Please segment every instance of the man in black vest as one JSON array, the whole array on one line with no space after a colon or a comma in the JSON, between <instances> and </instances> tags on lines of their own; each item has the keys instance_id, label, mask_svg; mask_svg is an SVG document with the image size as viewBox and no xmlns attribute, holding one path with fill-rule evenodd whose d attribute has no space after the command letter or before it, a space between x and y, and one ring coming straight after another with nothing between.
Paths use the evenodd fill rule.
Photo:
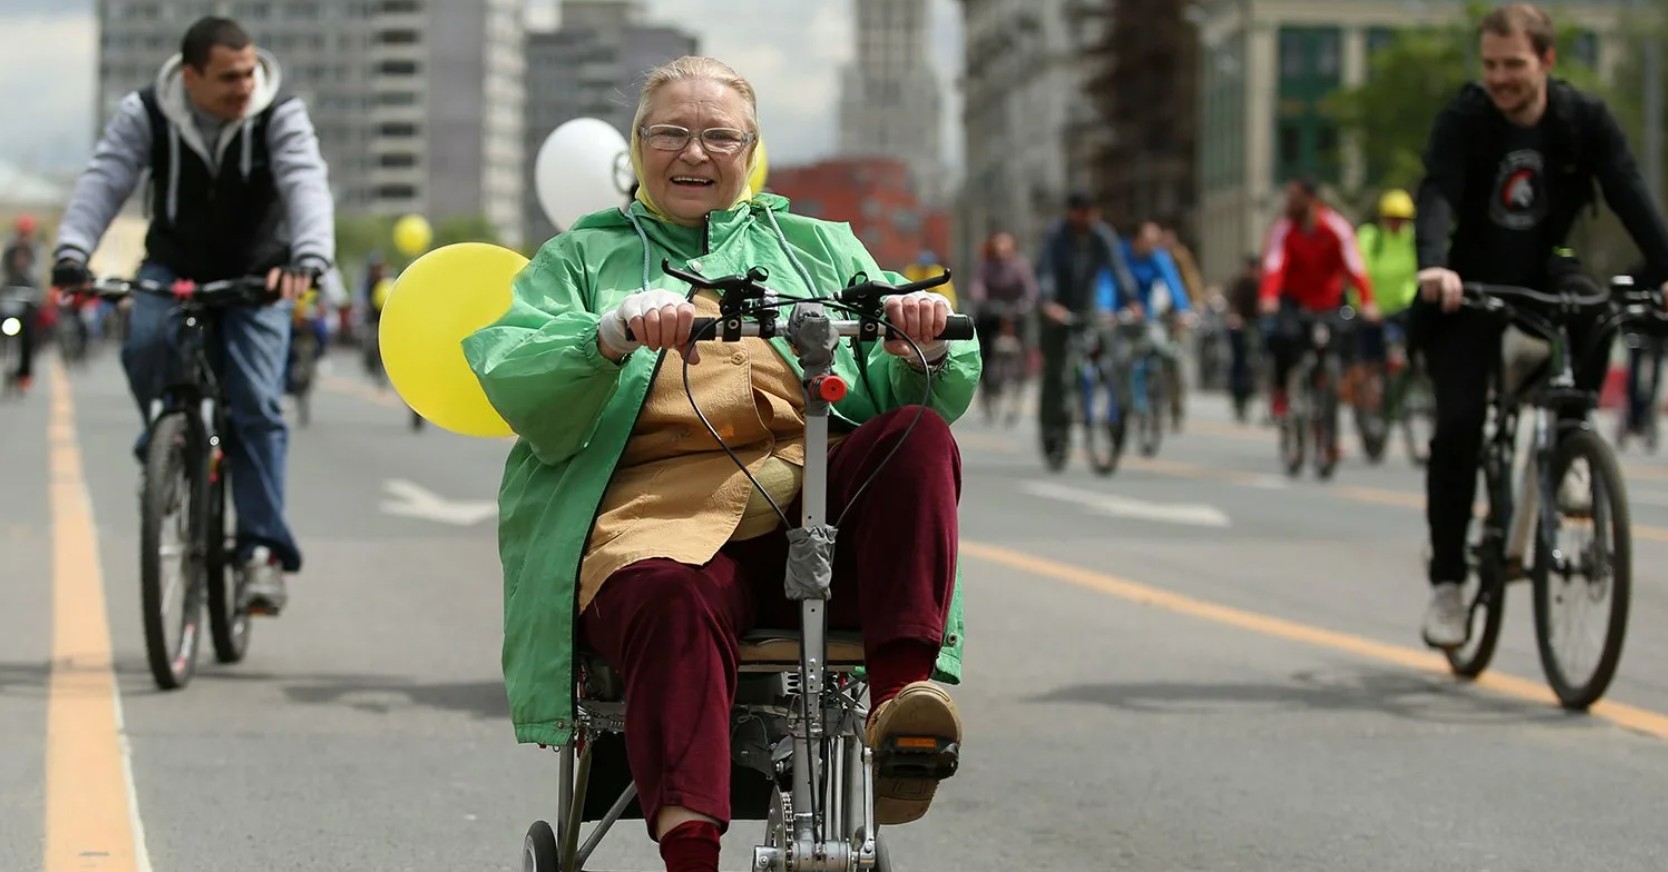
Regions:
<instances>
[{"instance_id":1,"label":"man in black vest","mask_svg":"<svg viewBox=\"0 0 1668 872\"><path fill-rule=\"evenodd\" d=\"M280 68L235 22L210 16L194 23L182 39L181 53L164 64L154 84L126 96L107 126L86 171L78 180L60 227L52 284L62 288L82 287L91 280L85 262L145 170L149 170L149 229L140 279L167 283L179 278L201 282L263 274L282 301L269 307L225 310L220 325L231 431L228 448L237 521L237 556L244 602L255 614L277 614L287 600L283 573L298 571L303 559L283 515L287 429L280 405L294 298L309 289L334 258L333 201L314 129L302 102L279 95ZM163 388L176 311L164 298L136 296L122 360L142 416Z\"/></svg>"},{"instance_id":2,"label":"man in black vest","mask_svg":"<svg viewBox=\"0 0 1668 872\"><path fill-rule=\"evenodd\" d=\"M1647 282L1668 280L1668 225L1645 185L1617 121L1603 102L1549 75L1556 58L1555 29L1546 13L1527 3L1507 3L1483 20L1480 36L1484 83L1468 85L1436 118L1425 154L1426 175L1418 191L1416 228L1420 292L1411 309L1411 327L1425 353L1435 393L1437 418L1427 471L1427 516L1431 546L1429 579L1434 590L1422 631L1426 643L1449 649L1467 642L1470 620L1460 589L1468 573L1464 543L1473 510L1490 372L1501 354L1501 328L1483 313L1460 307L1463 280L1541 288L1595 285L1570 259L1555 256L1581 210L1592 204L1594 181L1645 257ZM1573 361L1578 383L1596 391L1606 374L1610 344L1602 338L1592 359ZM1572 340L1579 347L1594 325L1571 323Z\"/></svg>"}]
</instances>

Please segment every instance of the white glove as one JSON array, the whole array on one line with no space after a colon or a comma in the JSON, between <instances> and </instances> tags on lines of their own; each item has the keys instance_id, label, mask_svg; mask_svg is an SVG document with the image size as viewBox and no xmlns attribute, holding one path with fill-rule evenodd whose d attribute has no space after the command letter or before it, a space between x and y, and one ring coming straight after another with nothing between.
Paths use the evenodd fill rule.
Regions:
<instances>
[{"instance_id":1,"label":"white glove","mask_svg":"<svg viewBox=\"0 0 1668 872\"><path fill-rule=\"evenodd\" d=\"M926 362L930 364L944 355L948 347L948 341L936 338L945 328L951 309L950 301L944 295L929 291L916 291L909 294L885 298L885 318L901 332L913 338ZM886 350L918 368L922 365L921 359L907 341L901 338L886 342Z\"/></svg>"},{"instance_id":2,"label":"white glove","mask_svg":"<svg viewBox=\"0 0 1668 872\"><path fill-rule=\"evenodd\" d=\"M615 307L602 314L598 328L598 336L605 352L612 351L617 358L645 345L641 334L628 340L626 333L627 327L631 326L635 335L643 333L643 322L631 323L652 310L659 310L659 323L675 325L667 331L674 333L679 311L686 306L692 314L695 306L683 296L668 290L654 289L635 293L626 297ZM674 335L665 335L656 347L680 346L688 341L686 336L680 342L667 341L681 338Z\"/></svg>"}]
</instances>

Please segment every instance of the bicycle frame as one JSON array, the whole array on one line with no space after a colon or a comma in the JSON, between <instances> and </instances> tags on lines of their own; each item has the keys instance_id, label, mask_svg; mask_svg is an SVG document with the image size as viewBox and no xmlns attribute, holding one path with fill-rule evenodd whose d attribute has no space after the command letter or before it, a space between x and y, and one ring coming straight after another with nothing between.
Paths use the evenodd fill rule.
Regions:
<instances>
[{"instance_id":1,"label":"bicycle frame","mask_svg":"<svg viewBox=\"0 0 1668 872\"><path fill-rule=\"evenodd\" d=\"M1507 579L1522 577L1526 551L1537 538L1545 538L1555 568L1565 560L1550 532L1557 528L1555 501L1540 498L1554 489L1553 452L1563 431L1592 428L1591 415L1598 402L1594 392L1578 388L1569 351L1571 341L1566 321L1490 299L1489 303L1467 304L1499 316L1528 335L1548 343L1547 375L1508 390L1504 382L1504 361L1494 360L1494 374L1496 430L1485 447L1484 468L1491 480L1511 475L1516 446L1519 410L1526 406L1534 410L1533 430L1529 447L1529 460L1519 472L1518 486L1509 505L1491 508L1492 522L1484 534L1505 535L1503 554ZM1590 357L1600 339L1633 316L1625 309L1608 314L1595 323L1581 350L1581 359ZM1565 299L1559 303L1562 314L1573 314L1581 306ZM1574 420L1563 413L1580 412Z\"/></svg>"}]
</instances>

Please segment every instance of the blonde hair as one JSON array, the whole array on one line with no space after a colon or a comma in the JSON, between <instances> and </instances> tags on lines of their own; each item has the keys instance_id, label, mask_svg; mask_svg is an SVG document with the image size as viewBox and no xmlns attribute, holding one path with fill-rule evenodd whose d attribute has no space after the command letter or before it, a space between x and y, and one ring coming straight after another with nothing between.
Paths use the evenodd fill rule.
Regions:
<instances>
[{"instance_id":1,"label":"blonde hair","mask_svg":"<svg viewBox=\"0 0 1668 872\"><path fill-rule=\"evenodd\" d=\"M747 121L750 132L758 134L756 94L750 82L724 63L714 58L698 56L684 56L655 68L647 73L632 124L633 134L641 127L654 94L663 86L678 81L706 80L730 87L742 97L747 107Z\"/></svg>"},{"instance_id":2,"label":"blonde hair","mask_svg":"<svg viewBox=\"0 0 1668 872\"><path fill-rule=\"evenodd\" d=\"M643 164L641 154L640 131L654 96L661 88L673 82L704 80L727 86L742 97L746 110L745 122L755 138L751 146L747 175L750 180L758 160L759 129L756 94L750 82L726 64L714 58L701 56L684 56L652 69L646 74L629 135L631 161L639 183L637 199L657 215L665 215L648 194L647 186L643 184ZM749 199L754 193L749 187L743 189L742 201Z\"/></svg>"}]
</instances>

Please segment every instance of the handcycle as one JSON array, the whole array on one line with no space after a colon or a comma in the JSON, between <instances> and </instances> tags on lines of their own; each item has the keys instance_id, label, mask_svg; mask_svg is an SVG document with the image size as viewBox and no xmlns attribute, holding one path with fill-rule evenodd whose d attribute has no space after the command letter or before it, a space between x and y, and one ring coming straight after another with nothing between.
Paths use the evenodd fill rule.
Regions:
<instances>
[{"instance_id":1,"label":"handcycle","mask_svg":"<svg viewBox=\"0 0 1668 872\"><path fill-rule=\"evenodd\" d=\"M250 639L249 613L241 604L233 558L234 550L225 445L229 429L225 387L212 360L220 310L236 306L264 306L275 300L262 276L250 276L200 284L103 279L78 292L118 301L138 292L172 300L179 314L164 391L148 408L141 491L140 567L143 621L148 665L156 685L163 690L183 688L195 673L205 609L216 661L231 664L245 659Z\"/></svg>"},{"instance_id":2,"label":"handcycle","mask_svg":"<svg viewBox=\"0 0 1668 872\"><path fill-rule=\"evenodd\" d=\"M784 325L778 313L787 298L762 285L769 275L757 266L743 276L709 279L662 263L663 272L699 288L721 291L720 318L696 317L691 343L717 332L719 341L735 342L744 337L785 338L796 352L803 375L806 429L801 525L792 529L784 583L788 599L801 604L801 628L752 631L742 639L738 684L732 718L732 818L767 822L763 844L756 846L750 868L756 872L852 872L890 869L890 860L876 825L871 765L883 776L948 778L956 771L960 748L940 740L901 736L879 749L866 745L866 681L855 673L864 666L861 634L827 631L825 605L830 588L837 520L826 517L829 408L847 393L847 383L833 371L834 353L842 337L867 342L900 336L880 316L882 297L932 288L949 280L948 273L897 287L864 280L823 299L795 298ZM536 820L523 839L523 869L527 872L580 872L614 823L643 816L624 756L624 681L600 656L580 650L574 739L561 748L557 824ZM974 335L969 317L952 314L941 339L970 339ZM853 320L830 318L830 309L857 314ZM596 823L582 844L578 841L583 823Z\"/></svg>"},{"instance_id":3,"label":"handcycle","mask_svg":"<svg viewBox=\"0 0 1668 872\"><path fill-rule=\"evenodd\" d=\"M1512 286L1466 283L1462 305L1493 315L1506 323L1501 355L1491 372L1491 432L1480 453L1489 507L1466 550L1471 571L1462 591L1469 608L1468 640L1444 652L1455 675L1474 678L1487 668L1499 639L1507 583L1528 578L1532 583L1537 647L1544 674L1563 708L1583 711L1604 694L1617 669L1626 630L1632 575L1630 519L1624 483L1612 450L1593 426L1596 393L1576 386L1572 360L1588 360L1598 341L1623 323L1662 336L1668 327L1659 291L1634 289L1630 278L1616 277L1609 291L1548 293ZM1583 612L1607 599L1611 605L1590 667L1580 668L1578 652L1561 649L1573 625L1569 612ZM1514 470L1519 413L1524 407L1534 411L1527 463ZM1567 320L1578 313L1597 317L1584 348L1572 349ZM1572 534L1590 530L1593 541L1581 546ZM1575 495L1584 476L1590 492ZM1540 311L1522 305L1525 301L1551 308ZM1515 470L1520 478L1515 490L1511 481Z\"/></svg>"},{"instance_id":4,"label":"handcycle","mask_svg":"<svg viewBox=\"0 0 1668 872\"><path fill-rule=\"evenodd\" d=\"M1346 305L1333 312L1306 312L1282 316L1296 318L1300 337L1307 337L1306 350L1288 375L1287 386L1289 409L1280 424L1280 455L1287 474L1296 477L1303 468L1312 439L1312 457L1317 478L1330 480L1338 462L1340 385L1342 370L1340 358L1343 336L1356 318L1354 309Z\"/></svg>"}]
</instances>

